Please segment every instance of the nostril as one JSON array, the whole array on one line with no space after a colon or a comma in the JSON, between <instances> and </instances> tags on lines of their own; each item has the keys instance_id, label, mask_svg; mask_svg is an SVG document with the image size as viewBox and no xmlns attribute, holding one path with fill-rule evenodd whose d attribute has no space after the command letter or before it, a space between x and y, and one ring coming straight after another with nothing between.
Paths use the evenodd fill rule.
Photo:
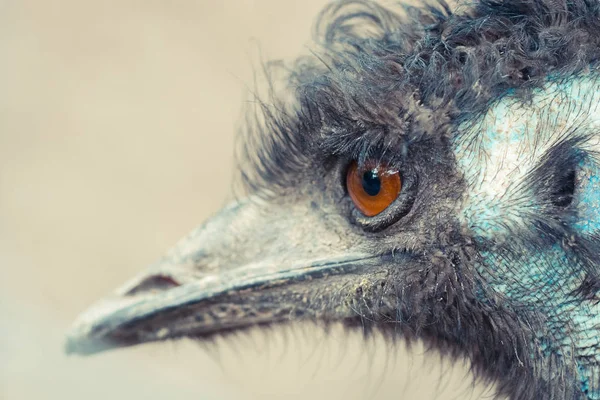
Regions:
<instances>
[{"instance_id":1,"label":"nostril","mask_svg":"<svg viewBox=\"0 0 600 400\"><path fill-rule=\"evenodd\" d=\"M129 296L136 295L142 293L164 291L176 287L180 286L180 283L168 276L160 275L153 275L143 280L137 285L128 291L124 294Z\"/></svg>"}]
</instances>

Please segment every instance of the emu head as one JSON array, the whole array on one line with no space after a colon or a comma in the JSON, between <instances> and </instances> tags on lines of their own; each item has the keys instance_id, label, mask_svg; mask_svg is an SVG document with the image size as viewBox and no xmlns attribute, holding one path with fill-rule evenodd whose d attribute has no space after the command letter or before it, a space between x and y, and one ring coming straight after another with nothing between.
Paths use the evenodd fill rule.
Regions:
<instances>
[{"instance_id":1,"label":"emu head","mask_svg":"<svg viewBox=\"0 0 600 400\"><path fill-rule=\"evenodd\" d=\"M596 0L486 0L453 13L442 3L418 9L405 7L400 15L363 0L333 4L324 11L318 22L320 56L300 60L288 79L294 102L284 104L274 99L262 104L263 118L248 131L240 159L240 171L248 196L228 206L187 236L163 259L79 318L68 337L67 350L85 354L110 348L181 337L203 338L253 326L303 320L358 326L367 333L377 328L391 335L421 339L451 356L468 358L479 375L497 381L498 393L518 399L600 399L600 154L600 3Z\"/></svg>"}]
</instances>

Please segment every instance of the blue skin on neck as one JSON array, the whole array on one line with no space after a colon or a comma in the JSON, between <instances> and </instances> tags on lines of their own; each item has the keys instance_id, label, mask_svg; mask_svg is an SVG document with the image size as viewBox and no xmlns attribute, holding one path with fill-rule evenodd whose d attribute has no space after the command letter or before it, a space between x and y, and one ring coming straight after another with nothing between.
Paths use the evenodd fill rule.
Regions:
<instances>
[{"instance_id":1,"label":"blue skin on neck","mask_svg":"<svg viewBox=\"0 0 600 400\"><path fill-rule=\"evenodd\" d=\"M497 302L509 302L514 309L543 314L544 327L532 346L532 357L543 366L544 360L553 359L554 367L558 364L574 371L572 378L584 399L600 400L600 304L573 295L583 282L587 274L580 256L562 241L539 240L543 234L535 223L543 216L544 207L530 185L526 184L542 163L547 152L566 139L576 139L576 151L583 155L577 167L575 197L569 206L575 210L569 222L576 241L599 241L600 235L600 77L593 74L565 79L550 78L545 87L534 91L532 101L525 102L508 93L475 122L460 126L454 143L457 162L469 188L458 212L462 224L470 230L478 243L495 243L480 255L482 260L478 270L487 292L492 291ZM561 369L549 372L561 374Z\"/></svg>"}]
</instances>

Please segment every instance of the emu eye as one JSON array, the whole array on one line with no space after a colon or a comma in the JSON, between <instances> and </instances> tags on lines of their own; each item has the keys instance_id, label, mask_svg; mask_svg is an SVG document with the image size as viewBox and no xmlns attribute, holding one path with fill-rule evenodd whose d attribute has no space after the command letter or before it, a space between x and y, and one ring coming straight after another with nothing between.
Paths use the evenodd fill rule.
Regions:
<instances>
[{"instance_id":1,"label":"emu eye","mask_svg":"<svg viewBox=\"0 0 600 400\"><path fill-rule=\"evenodd\" d=\"M402 184L399 172L396 170L390 169L385 165L367 166L364 168L359 168L356 162L352 162L348 170L346 178L346 184L348 192L356 208L363 214L368 217L372 217L381 213L397 199L402 188Z\"/></svg>"}]
</instances>

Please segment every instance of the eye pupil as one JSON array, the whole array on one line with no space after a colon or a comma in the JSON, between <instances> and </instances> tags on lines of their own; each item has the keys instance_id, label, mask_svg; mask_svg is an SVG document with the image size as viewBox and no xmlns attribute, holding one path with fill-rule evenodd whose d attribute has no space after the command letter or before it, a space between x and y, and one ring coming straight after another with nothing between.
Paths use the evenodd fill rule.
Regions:
<instances>
[{"instance_id":1,"label":"eye pupil","mask_svg":"<svg viewBox=\"0 0 600 400\"><path fill-rule=\"evenodd\" d=\"M363 189L367 194L371 196L375 196L379 194L381 189L381 181L376 171L375 170L365 171L362 178L362 185Z\"/></svg>"}]
</instances>

